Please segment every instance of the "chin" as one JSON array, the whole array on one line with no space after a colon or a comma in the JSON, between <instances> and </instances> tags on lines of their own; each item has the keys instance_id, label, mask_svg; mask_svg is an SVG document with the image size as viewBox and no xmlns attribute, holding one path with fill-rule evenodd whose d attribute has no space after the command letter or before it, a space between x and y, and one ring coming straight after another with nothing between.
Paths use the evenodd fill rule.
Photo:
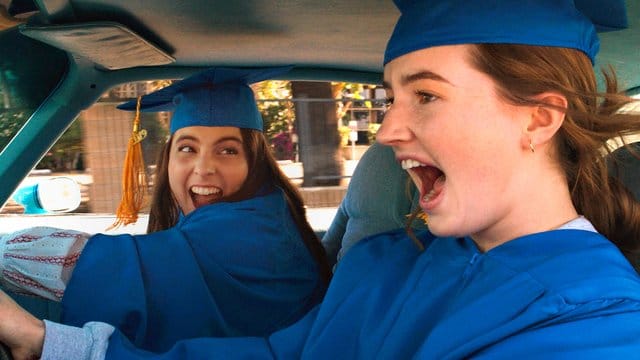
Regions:
<instances>
[{"instance_id":1,"label":"chin","mask_svg":"<svg viewBox=\"0 0 640 360\"><path fill-rule=\"evenodd\" d=\"M460 227L453 226L447 226L445 223L444 225L442 220L438 221L436 217L429 215L428 228L431 233L439 237L460 237L464 236L460 231Z\"/></svg>"},{"instance_id":2,"label":"chin","mask_svg":"<svg viewBox=\"0 0 640 360\"><path fill-rule=\"evenodd\" d=\"M193 207L188 207L190 208L183 207L179 207L182 214L186 216L187 215L194 211L196 209Z\"/></svg>"}]
</instances>

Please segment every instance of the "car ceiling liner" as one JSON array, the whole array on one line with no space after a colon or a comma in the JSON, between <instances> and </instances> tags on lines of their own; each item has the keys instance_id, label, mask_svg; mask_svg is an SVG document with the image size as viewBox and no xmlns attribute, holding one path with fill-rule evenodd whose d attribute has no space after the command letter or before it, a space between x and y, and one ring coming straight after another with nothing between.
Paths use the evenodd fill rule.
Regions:
<instances>
[{"instance_id":1,"label":"car ceiling liner","mask_svg":"<svg viewBox=\"0 0 640 360\"><path fill-rule=\"evenodd\" d=\"M24 24L20 26L20 32L24 35L79 56L85 57L104 69L115 70L143 66L165 65L176 61L173 57L121 24L113 22L89 22L85 23L60 25L36 25Z\"/></svg>"}]
</instances>

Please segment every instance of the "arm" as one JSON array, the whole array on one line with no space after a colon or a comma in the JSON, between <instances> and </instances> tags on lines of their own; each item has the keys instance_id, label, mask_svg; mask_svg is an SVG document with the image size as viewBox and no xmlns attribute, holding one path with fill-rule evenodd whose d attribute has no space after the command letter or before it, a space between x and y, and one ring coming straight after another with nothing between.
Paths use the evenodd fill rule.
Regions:
<instances>
[{"instance_id":1,"label":"arm","mask_svg":"<svg viewBox=\"0 0 640 360\"><path fill-rule=\"evenodd\" d=\"M39 358L41 353L45 334L43 322L37 319L29 313L21 308L4 292L0 291L0 324L0 341L10 348L15 359L28 359Z\"/></svg>"},{"instance_id":2,"label":"arm","mask_svg":"<svg viewBox=\"0 0 640 360\"><path fill-rule=\"evenodd\" d=\"M520 358L530 358L547 359L560 357L578 359L628 359L637 358L640 352L640 305L637 301L621 300L614 301L606 301L586 303L577 307L590 309L594 307L607 306L596 314L586 315L582 312L576 311L581 316L574 318L563 317L549 325L536 327L525 331L514 334L474 354L466 354L465 358L469 357L481 359Z\"/></svg>"},{"instance_id":3,"label":"arm","mask_svg":"<svg viewBox=\"0 0 640 360\"><path fill-rule=\"evenodd\" d=\"M111 236L97 234L88 242L77 264L62 301L62 319L65 324L81 326L90 321L99 321L112 324L138 347L153 351L166 351L179 340L205 336L262 336L289 325L302 316L319 301L325 285L318 280L316 265L299 236L297 229L290 218L284 197L275 192L264 196L236 203L225 203L199 208L171 229L140 236L123 235ZM216 233L213 239L211 233L212 228L226 229Z\"/></svg>"},{"instance_id":4,"label":"arm","mask_svg":"<svg viewBox=\"0 0 640 360\"><path fill-rule=\"evenodd\" d=\"M15 293L35 295L59 302L63 295L76 263L90 235L82 232L71 230L65 230L47 227L35 227L4 235L0 240L0 284Z\"/></svg>"},{"instance_id":5,"label":"arm","mask_svg":"<svg viewBox=\"0 0 640 360\"><path fill-rule=\"evenodd\" d=\"M300 358L305 344L315 320L318 308L291 326L273 334L268 338L257 337L199 338L181 341L176 344L166 353L158 354L138 349L121 333L109 325L103 323L93 322L87 323L81 328L62 325L46 321L46 336L39 343L39 350L43 360L52 359L134 359L190 359L194 358L221 359L263 359L278 358L289 359ZM5 341L2 335L0 330L0 340Z\"/></svg>"}]
</instances>

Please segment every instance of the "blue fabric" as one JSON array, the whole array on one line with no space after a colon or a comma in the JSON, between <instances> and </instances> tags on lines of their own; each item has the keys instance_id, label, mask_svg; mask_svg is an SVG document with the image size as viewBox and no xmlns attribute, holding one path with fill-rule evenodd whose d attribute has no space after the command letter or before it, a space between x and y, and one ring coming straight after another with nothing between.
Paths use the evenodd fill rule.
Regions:
<instances>
[{"instance_id":1,"label":"blue fabric","mask_svg":"<svg viewBox=\"0 0 640 360\"><path fill-rule=\"evenodd\" d=\"M600 1L586 0L577 0L574 6L574 0L489 0L479 1L457 0L396 0L395 2L401 14L387 45L384 58L384 64L400 56L416 50L435 46L461 44L502 43L562 47L578 49L588 55L593 64L599 48L599 42L593 20L602 29L626 28L627 24L625 0Z\"/></svg>"},{"instance_id":2,"label":"blue fabric","mask_svg":"<svg viewBox=\"0 0 640 360\"><path fill-rule=\"evenodd\" d=\"M253 91L249 85L285 73L290 70L291 66L280 67L251 69L217 67L205 70L162 89L144 96L140 102L140 112L174 111L170 126L170 133L173 134L179 129L190 126L229 126L252 129L263 131L262 117L256 105ZM118 106L119 109L132 111L136 110L137 100L133 100Z\"/></svg>"},{"instance_id":3,"label":"blue fabric","mask_svg":"<svg viewBox=\"0 0 640 360\"><path fill-rule=\"evenodd\" d=\"M603 32L623 29L628 27L628 21L625 0L609 0L605 1L599 0L575 0L575 6L593 22L598 32Z\"/></svg>"},{"instance_id":4,"label":"blue fabric","mask_svg":"<svg viewBox=\"0 0 640 360\"><path fill-rule=\"evenodd\" d=\"M210 336L265 336L296 321L320 301L325 289L318 276L316 263L302 241L291 217L282 192L278 190L267 195L235 203L217 203L200 208L186 216L172 229L141 236L121 235L117 236L97 235L91 238L81 255L63 298L63 324L81 325L89 321L102 321L113 325L120 330L138 347L155 351L165 351L180 339Z\"/></svg>"},{"instance_id":5,"label":"blue fabric","mask_svg":"<svg viewBox=\"0 0 640 360\"><path fill-rule=\"evenodd\" d=\"M509 242L482 254L470 239L434 239L427 231L418 235L428 249L421 253L401 229L365 239L352 248L339 265L323 303L296 324L275 333L268 338L204 339L181 342L169 352L157 357L164 359L259 358L308 359L448 359L479 358L496 359L533 358L626 359L637 358L640 351L640 278L616 247L597 233L580 230L558 230L530 235ZM110 338L107 357L116 359L153 356L133 349L121 335L117 333Z\"/></svg>"}]
</instances>

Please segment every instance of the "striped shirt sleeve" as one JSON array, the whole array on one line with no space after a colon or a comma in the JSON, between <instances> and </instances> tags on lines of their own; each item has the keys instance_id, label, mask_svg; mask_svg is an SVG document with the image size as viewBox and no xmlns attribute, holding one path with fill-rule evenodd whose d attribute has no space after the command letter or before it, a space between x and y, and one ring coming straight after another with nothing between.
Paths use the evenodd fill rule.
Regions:
<instances>
[{"instance_id":1,"label":"striped shirt sleeve","mask_svg":"<svg viewBox=\"0 0 640 360\"><path fill-rule=\"evenodd\" d=\"M34 227L3 235L0 239L0 284L9 290L18 294L33 295L56 301L61 300L76 263L87 241L91 235L86 233L73 230L66 230L49 227Z\"/></svg>"}]
</instances>

